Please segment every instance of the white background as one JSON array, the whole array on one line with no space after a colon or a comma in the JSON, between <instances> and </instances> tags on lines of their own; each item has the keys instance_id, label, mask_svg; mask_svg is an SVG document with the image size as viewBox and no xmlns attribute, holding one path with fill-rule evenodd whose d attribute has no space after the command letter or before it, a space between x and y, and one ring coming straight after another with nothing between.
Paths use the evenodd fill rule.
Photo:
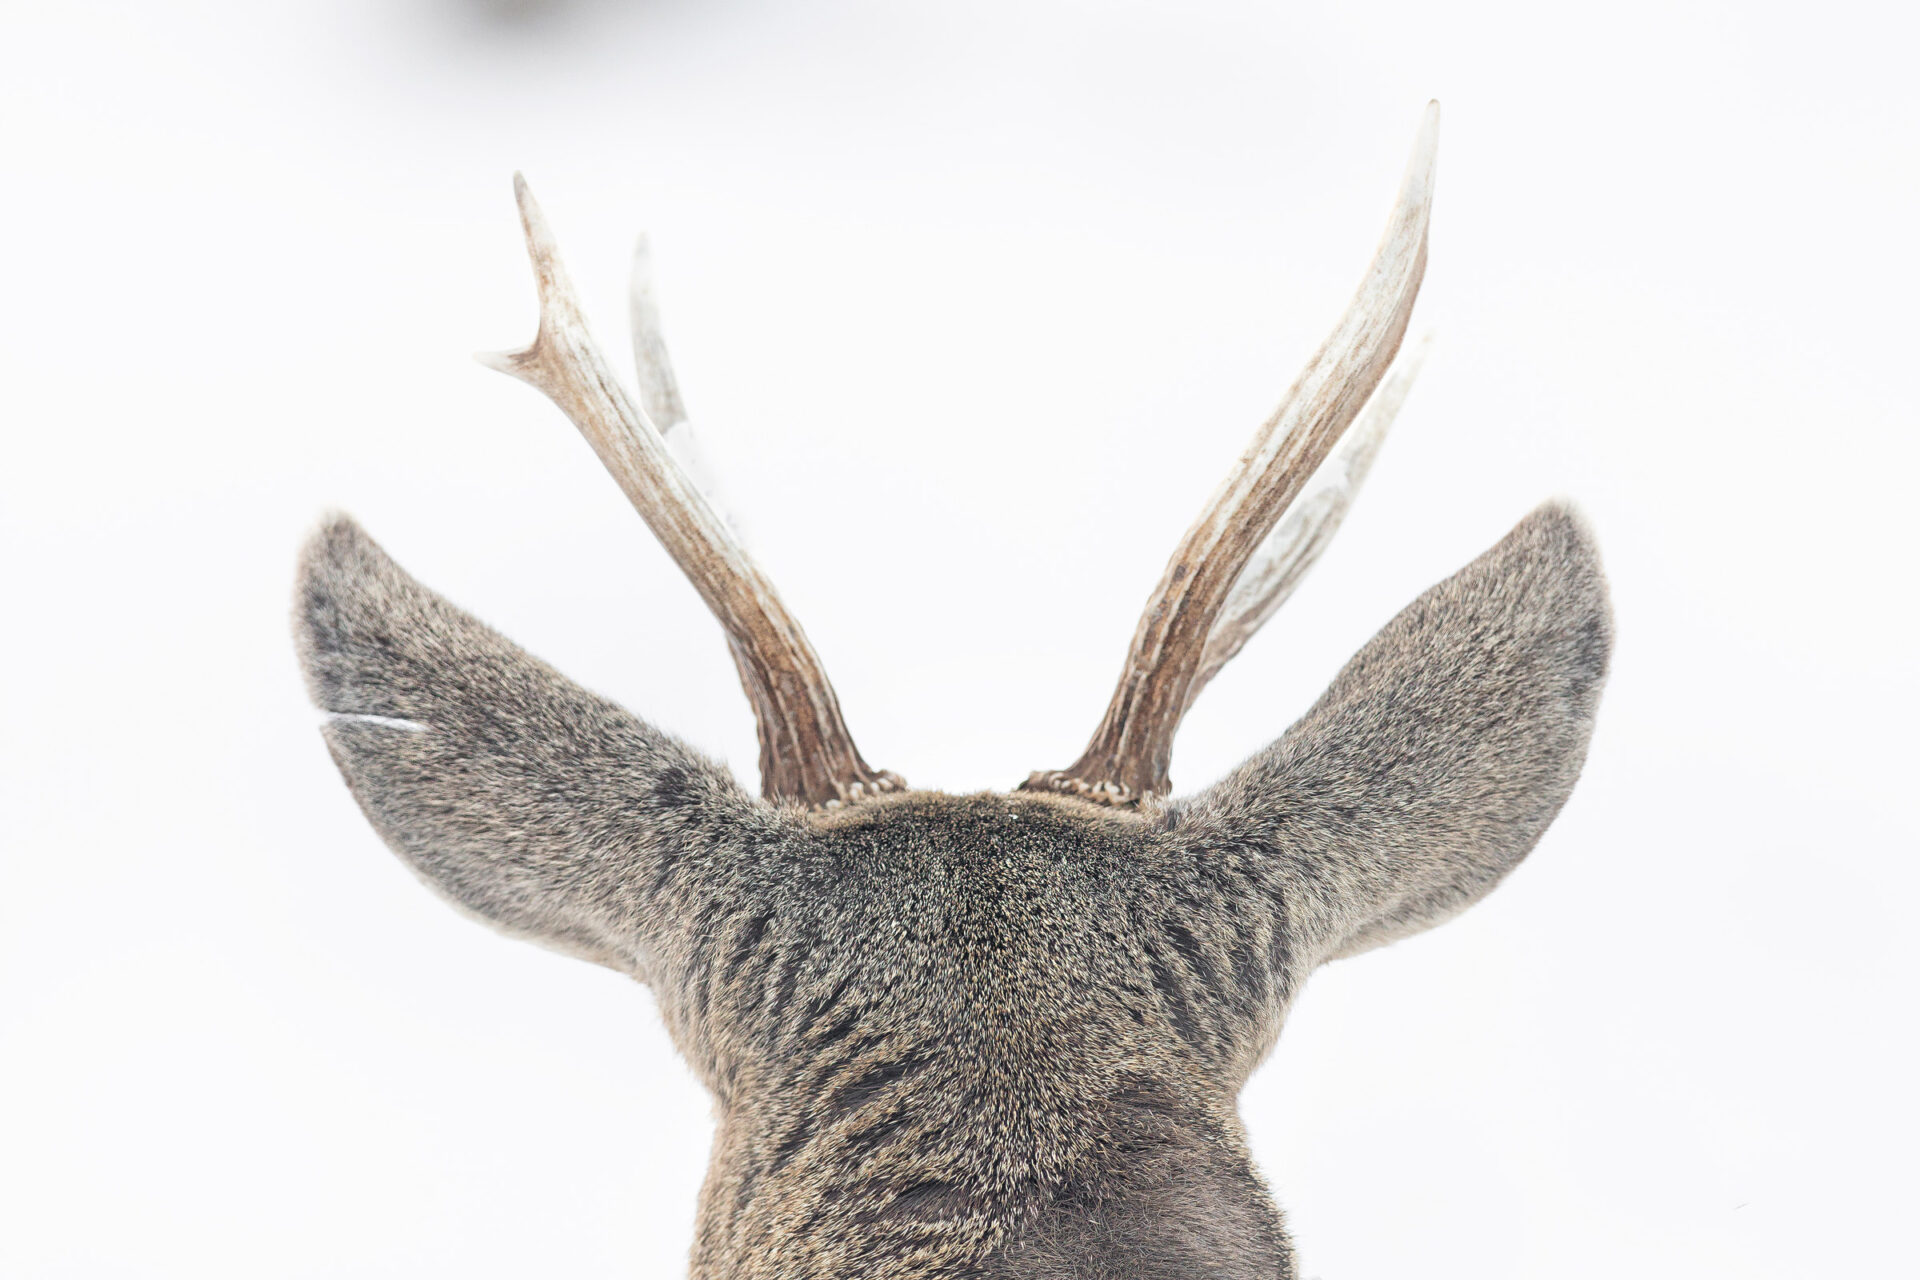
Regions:
<instances>
[{"instance_id":1,"label":"white background","mask_svg":"<svg viewBox=\"0 0 1920 1280\"><path fill-rule=\"evenodd\" d=\"M1320 974L1243 1107L1310 1277L1892 1276L1911 1264L1915 958L1914 319L1920 122L1905 5L897 3L66 3L0 9L0 635L6 684L0 722L0 1273L10 1277L679 1275L709 1134L707 1104L634 984L490 934L436 902L380 845L333 774L298 682L285 624L295 547L324 508L348 508L412 571L568 672L753 775L752 725L715 626L557 410L467 356L524 342L535 313L507 178L523 167L546 205L606 348L621 353L630 236L652 230L669 338L711 457L832 673L866 756L926 786L996 788L1073 757L1098 718L1140 605L1184 526L1344 304L1378 236L1423 102L1445 104L1431 270L1416 322L1436 349L1342 538L1294 601L1201 701L1180 739L1175 783L1198 787L1280 732L1378 624L1553 493L1576 497L1598 526L1616 593L1618 656L1584 782L1530 862L1457 923Z\"/></svg>"}]
</instances>

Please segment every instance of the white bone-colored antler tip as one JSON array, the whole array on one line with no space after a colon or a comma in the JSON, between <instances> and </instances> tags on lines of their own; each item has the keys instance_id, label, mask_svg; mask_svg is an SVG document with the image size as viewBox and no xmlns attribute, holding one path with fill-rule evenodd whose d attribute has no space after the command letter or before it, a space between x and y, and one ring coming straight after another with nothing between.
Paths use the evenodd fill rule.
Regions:
<instances>
[{"instance_id":1,"label":"white bone-colored antler tip","mask_svg":"<svg viewBox=\"0 0 1920 1280\"><path fill-rule=\"evenodd\" d=\"M513 189L534 274L540 313L540 328L532 345L518 351L477 354L476 359L483 365L540 387L547 345L554 337L584 336L584 326L572 287L561 263L552 231L522 172L514 172Z\"/></svg>"},{"instance_id":2,"label":"white bone-colored antler tip","mask_svg":"<svg viewBox=\"0 0 1920 1280\"><path fill-rule=\"evenodd\" d=\"M505 352L501 350L491 352L475 352L473 358L484 367L516 377L522 377L523 363L527 355L526 351Z\"/></svg>"},{"instance_id":3,"label":"white bone-colored antler tip","mask_svg":"<svg viewBox=\"0 0 1920 1280\"><path fill-rule=\"evenodd\" d=\"M1421 331L1406 348L1406 358L1414 370L1427 359L1430 354L1437 337L1437 329L1428 328Z\"/></svg>"},{"instance_id":4,"label":"white bone-colored antler tip","mask_svg":"<svg viewBox=\"0 0 1920 1280\"><path fill-rule=\"evenodd\" d=\"M686 412L664 338L654 284L650 237L643 230L636 238L629 279L629 298L632 339L642 410L661 433L671 433L679 445L687 445L687 430L674 430L686 421ZM710 477L699 475L703 488L707 488ZM682 455L682 464L688 464L694 455ZM696 462L688 468L697 473L700 469Z\"/></svg>"},{"instance_id":5,"label":"white bone-colored antler tip","mask_svg":"<svg viewBox=\"0 0 1920 1280\"><path fill-rule=\"evenodd\" d=\"M516 172L514 176L514 191L528 252L535 271L537 289L544 316L548 310L562 308L577 310L571 285L561 265L556 238L524 175Z\"/></svg>"},{"instance_id":6,"label":"white bone-colored antler tip","mask_svg":"<svg viewBox=\"0 0 1920 1280\"><path fill-rule=\"evenodd\" d=\"M1403 179L1402 202L1417 202L1423 206L1430 206L1437 149L1440 114L1438 100L1432 100L1425 108Z\"/></svg>"},{"instance_id":7,"label":"white bone-colored antler tip","mask_svg":"<svg viewBox=\"0 0 1920 1280\"><path fill-rule=\"evenodd\" d=\"M522 172L516 171L512 177L515 200L524 226L531 240L537 230L544 238L548 230L543 213L531 191L530 185Z\"/></svg>"}]
</instances>

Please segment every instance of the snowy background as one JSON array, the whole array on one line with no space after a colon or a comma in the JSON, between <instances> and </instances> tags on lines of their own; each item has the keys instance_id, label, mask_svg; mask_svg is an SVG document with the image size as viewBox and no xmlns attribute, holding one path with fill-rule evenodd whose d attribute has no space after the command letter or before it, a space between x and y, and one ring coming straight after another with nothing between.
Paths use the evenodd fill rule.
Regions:
<instances>
[{"instance_id":1,"label":"snowy background","mask_svg":"<svg viewBox=\"0 0 1920 1280\"><path fill-rule=\"evenodd\" d=\"M1572 495L1597 524L1616 592L1618 657L1584 782L1533 858L1491 899L1445 928L1322 972L1243 1102L1256 1153L1290 1219L1308 1275L1331 1279L1889 1275L1911 1260L1916 862L1913 374L1920 119L1907 6L972 3L66 3L0 9L0 657L0 1274L24 1277L680 1275L711 1122L640 988L614 974L491 935L435 901L377 841L333 773L298 682L286 628L294 549L323 509L349 509L413 572L570 674L755 776L751 719L714 624L557 410L467 357L527 340L536 314L508 179L524 168L549 213L606 349L625 350L624 279L634 232L652 232L667 333L710 456L831 673L865 755L925 786L995 788L1072 759L1099 717L1139 608L1184 526L1345 304L1377 239L1423 103L1444 103L1431 269L1415 324L1438 335L1432 356L1340 541L1291 604L1200 701L1179 742L1175 783L1197 788L1284 729L1374 628L1552 494Z\"/></svg>"}]
</instances>

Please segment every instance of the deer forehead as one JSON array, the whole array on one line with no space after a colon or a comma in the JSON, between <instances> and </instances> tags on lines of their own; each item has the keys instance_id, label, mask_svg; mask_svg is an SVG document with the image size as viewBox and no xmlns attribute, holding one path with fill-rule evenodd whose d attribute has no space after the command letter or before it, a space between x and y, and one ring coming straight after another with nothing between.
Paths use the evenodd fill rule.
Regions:
<instances>
[{"instance_id":1,"label":"deer forehead","mask_svg":"<svg viewBox=\"0 0 1920 1280\"><path fill-rule=\"evenodd\" d=\"M1155 837L1161 826L1152 816L1034 793L954 795L910 791L808 816L809 832L790 883L773 899L775 928L782 910L793 912L792 925L820 924L819 938L866 971L885 966L919 983L911 990L873 989L898 1000L934 999L960 1009L972 1001L992 999L1009 982L1018 981L1031 1004L1057 997L1102 999L1089 985L1100 971L1122 968L1137 950L1124 945L1144 907L1163 895Z\"/></svg>"}]
</instances>

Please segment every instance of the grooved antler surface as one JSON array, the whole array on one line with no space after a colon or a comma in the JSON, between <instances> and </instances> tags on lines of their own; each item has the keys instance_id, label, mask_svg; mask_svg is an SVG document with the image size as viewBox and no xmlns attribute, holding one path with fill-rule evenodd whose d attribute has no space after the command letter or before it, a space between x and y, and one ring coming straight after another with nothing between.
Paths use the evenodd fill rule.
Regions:
<instances>
[{"instance_id":1,"label":"grooved antler surface","mask_svg":"<svg viewBox=\"0 0 1920 1280\"><path fill-rule=\"evenodd\" d=\"M1064 770L1034 774L1025 785L1123 803L1168 790L1172 738L1203 674L1204 653L1241 574L1313 473L1367 402L1400 347L1425 270L1438 121L1438 103L1428 106L1387 230L1357 294L1332 334L1312 359L1184 537L1143 612L1115 693L1083 755Z\"/></svg>"},{"instance_id":2,"label":"grooved antler surface","mask_svg":"<svg viewBox=\"0 0 1920 1280\"><path fill-rule=\"evenodd\" d=\"M1401 353L1336 452L1316 471L1312 486L1292 505L1243 571L1209 636L1199 667L1188 689L1189 708L1207 684L1283 605L1328 546L1346 516L1418 372L1430 333Z\"/></svg>"},{"instance_id":3,"label":"grooved antler surface","mask_svg":"<svg viewBox=\"0 0 1920 1280\"><path fill-rule=\"evenodd\" d=\"M522 351L483 357L484 362L525 381L547 395L576 426L724 628L758 725L763 794L772 799L820 805L899 787L899 778L869 766L855 747L826 674L798 622L787 611L771 583L669 451L663 437L611 373L592 340L548 226L524 179L516 174L515 190L540 299L540 325L534 344Z\"/></svg>"}]
</instances>

